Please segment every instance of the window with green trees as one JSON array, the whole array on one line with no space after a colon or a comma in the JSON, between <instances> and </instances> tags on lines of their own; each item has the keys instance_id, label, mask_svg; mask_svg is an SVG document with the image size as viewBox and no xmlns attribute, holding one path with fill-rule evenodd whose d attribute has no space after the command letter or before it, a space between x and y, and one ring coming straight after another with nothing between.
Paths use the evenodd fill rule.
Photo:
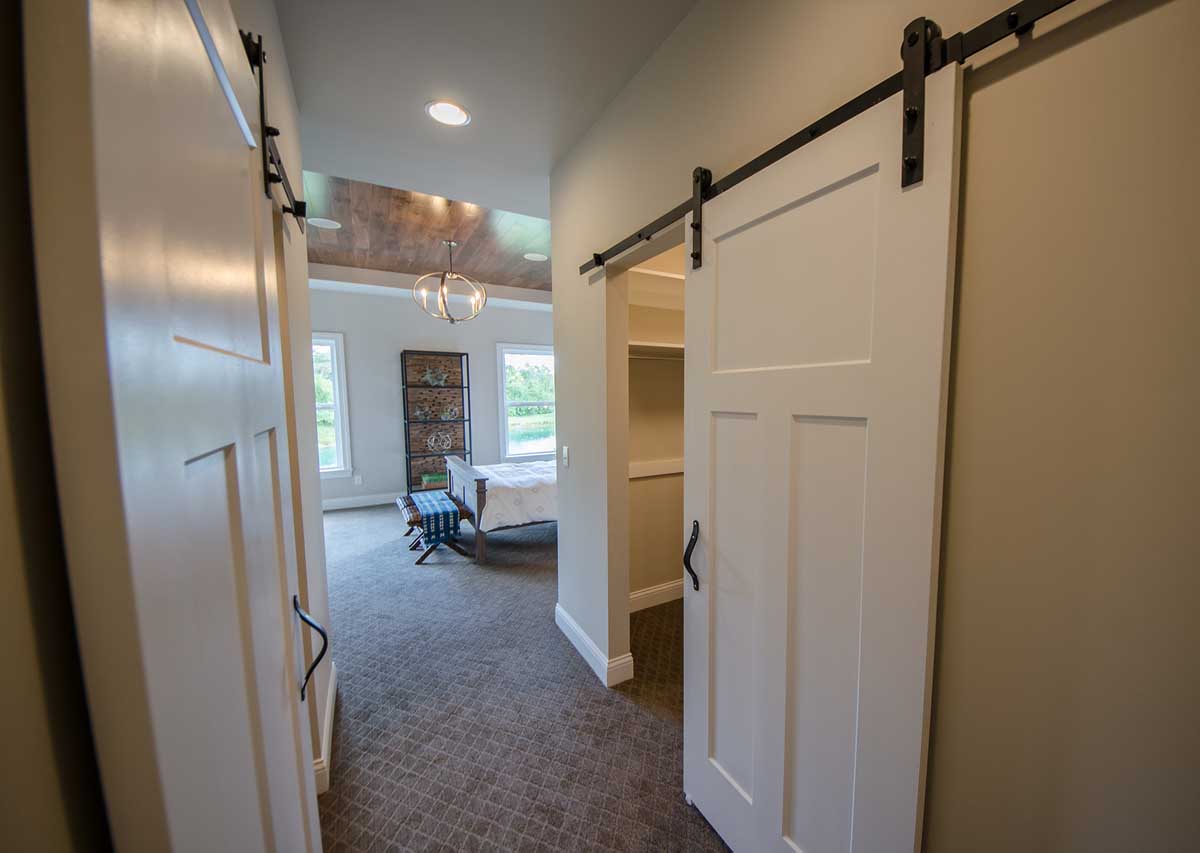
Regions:
<instances>
[{"instance_id":1,"label":"window with green trees","mask_svg":"<svg viewBox=\"0 0 1200 853\"><path fill-rule=\"evenodd\" d=\"M340 333L313 333L312 343L318 460L320 472L326 476L350 472L349 436L345 389L344 344Z\"/></svg>"},{"instance_id":2,"label":"window with green trees","mask_svg":"<svg viewBox=\"0 0 1200 853\"><path fill-rule=\"evenodd\" d=\"M499 344L498 359L501 377L501 446L504 458L552 455L555 450L554 358L552 346Z\"/></svg>"}]
</instances>

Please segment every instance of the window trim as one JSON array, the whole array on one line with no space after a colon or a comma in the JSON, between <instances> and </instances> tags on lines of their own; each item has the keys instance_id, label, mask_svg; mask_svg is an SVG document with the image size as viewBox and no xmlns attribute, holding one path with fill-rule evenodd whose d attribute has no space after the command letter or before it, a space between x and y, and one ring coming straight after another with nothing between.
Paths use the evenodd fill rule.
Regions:
<instances>
[{"instance_id":1,"label":"window trim","mask_svg":"<svg viewBox=\"0 0 1200 853\"><path fill-rule=\"evenodd\" d=\"M334 425L338 454L338 466L331 468L321 468L318 449L318 470L321 478L326 479L350 477L353 473L350 439L349 410L345 363L344 335L339 332L327 332L313 330L312 335L312 344L332 344L334 387L334 399L333 406L335 414ZM315 392L314 394L314 420L316 412Z\"/></svg>"},{"instance_id":2,"label":"window trim","mask_svg":"<svg viewBox=\"0 0 1200 853\"><path fill-rule=\"evenodd\" d=\"M554 345L506 343L501 342L496 345L497 384L499 444L499 455L502 462L515 462L552 460L556 458L557 448L557 419L555 423L555 449L544 453L508 454L508 432L507 411L508 405L505 394L504 374L505 354L554 355Z\"/></svg>"}]
</instances>

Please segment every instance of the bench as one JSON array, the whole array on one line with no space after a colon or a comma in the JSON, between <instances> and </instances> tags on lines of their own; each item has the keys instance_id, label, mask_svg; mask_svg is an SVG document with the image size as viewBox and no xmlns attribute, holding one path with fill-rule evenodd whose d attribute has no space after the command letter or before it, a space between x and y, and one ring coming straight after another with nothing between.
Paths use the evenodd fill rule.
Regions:
<instances>
[{"instance_id":1,"label":"bench","mask_svg":"<svg viewBox=\"0 0 1200 853\"><path fill-rule=\"evenodd\" d=\"M443 544L465 558L470 556L453 538L448 536L426 544L426 537L421 509L411 495L401 495L395 500L403 515L408 526L405 536L411 535L415 530L417 534L409 546L409 550L417 550L429 544L414 563L420 566L439 545ZM440 508L453 509L456 515L456 520L471 517L470 510L451 494L445 492L435 493L423 499L426 504L432 503Z\"/></svg>"}]
</instances>

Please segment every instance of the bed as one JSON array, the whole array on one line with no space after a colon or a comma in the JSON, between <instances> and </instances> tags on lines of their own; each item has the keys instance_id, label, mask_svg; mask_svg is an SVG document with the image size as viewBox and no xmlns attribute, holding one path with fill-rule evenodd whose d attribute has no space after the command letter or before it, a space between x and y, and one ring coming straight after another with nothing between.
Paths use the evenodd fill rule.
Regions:
<instances>
[{"instance_id":1,"label":"bed","mask_svg":"<svg viewBox=\"0 0 1200 853\"><path fill-rule=\"evenodd\" d=\"M469 513L464 516L475 528L475 562L486 562L486 541L488 532L557 521L556 461L552 460L479 466L471 466L459 456L447 456L447 491L467 506Z\"/></svg>"}]
</instances>

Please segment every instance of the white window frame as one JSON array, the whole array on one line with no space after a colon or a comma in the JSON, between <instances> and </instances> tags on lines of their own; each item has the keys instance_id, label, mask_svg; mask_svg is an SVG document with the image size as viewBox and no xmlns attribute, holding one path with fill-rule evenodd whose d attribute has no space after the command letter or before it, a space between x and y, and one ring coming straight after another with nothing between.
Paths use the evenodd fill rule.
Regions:
<instances>
[{"instance_id":1,"label":"white window frame","mask_svg":"<svg viewBox=\"0 0 1200 853\"><path fill-rule=\"evenodd\" d=\"M315 418L316 406L332 406L335 414L334 423L336 445L338 453L337 467L321 469L318 456L319 473L322 479L349 477L353 475L350 440L348 392L346 379L344 339L343 333L335 332L312 331L312 343L331 345L333 363L334 391L334 402L330 404L315 404L314 413ZM312 367L310 355L310 371Z\"/></svg>"},{"instance_id":2,"label":"white window frame","mask_svg":"<svg viewBox=\"0 0 1200 853\"><path fill-rule=\"evenodd\" d=\"M553 345L530 344L497 343L497 389L500 445L499 446L501 460L505 462L516 461L527 461L550 460L555 458L557 452L553 450L543 453L517 454L508 453L507 411L509 406L505 393L505 358L506 354L525 355L553 355L554 349ZM533 404L538 403L555 406L555 417L557 411L555 401L513 401L517 403ZM555 426L555 440L557 444L557 420Z\"/></svg>"}]
</instances>

